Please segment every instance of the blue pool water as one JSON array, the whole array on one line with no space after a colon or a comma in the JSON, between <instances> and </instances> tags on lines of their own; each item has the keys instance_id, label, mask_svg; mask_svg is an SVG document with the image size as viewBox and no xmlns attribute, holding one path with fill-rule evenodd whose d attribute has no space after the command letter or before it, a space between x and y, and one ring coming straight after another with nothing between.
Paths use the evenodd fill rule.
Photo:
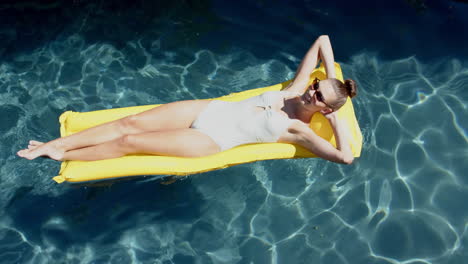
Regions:
<instances>
[{"instance_id":1,"label":"blue pool water","mask_svg":"<svg viewBox=\"0 0 468 264\"><path fill-rule=\"evenodd\" d=\"M468 263L468 109L468 53L466 36L468 5L459 1L352 1L211 1L49 1L4 1L0 6L0 188L0 263L337 263L387 264ZM360 87L354 104L364 137L363 155L349 167L316 159L265 161L187 177L170 185L161 185L156 176L90 185L57 184L50 179L58 173L59 163L47 159L23 160L13 155L31 139L49 140L59 136L57 117L66 110L85 111L217 96L278 83L293 77L296 67L313 40L320 34L330 34L337 61L341 63L345 77L355 79Z\"/></svg>"}]
</instances>

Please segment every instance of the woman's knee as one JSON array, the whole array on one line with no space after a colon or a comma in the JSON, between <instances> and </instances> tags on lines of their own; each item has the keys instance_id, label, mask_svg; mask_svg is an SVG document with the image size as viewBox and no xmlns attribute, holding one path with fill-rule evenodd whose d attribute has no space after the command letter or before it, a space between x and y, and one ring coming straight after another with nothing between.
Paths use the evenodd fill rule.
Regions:
<instances>
[{"instance_id":1,"label":"woman's knee","mask_svg":"<svg viewBox=\"0 0 468 264\"><path fill-rule=\"evenodd\" d=\"M128 135L132 134L141 133L140 129L138 129L138 117L135 115L132 115L125 117L118 120L117 123L119 130L120 131L122 135Z\"/></svg>"},{"instance_id":2,"label":"woman's knee","mask_svg":"<svg viewBox=\"0 0 468 264\"><path fill-rule=\"evenodd\" d=\"M117 139L117 144L120 150L126 153L127 154L133 153L133 152L137 151L135 137L134 135L128 134L129 135L124 135L121 137Z\"/></svg>"}]
</instances>

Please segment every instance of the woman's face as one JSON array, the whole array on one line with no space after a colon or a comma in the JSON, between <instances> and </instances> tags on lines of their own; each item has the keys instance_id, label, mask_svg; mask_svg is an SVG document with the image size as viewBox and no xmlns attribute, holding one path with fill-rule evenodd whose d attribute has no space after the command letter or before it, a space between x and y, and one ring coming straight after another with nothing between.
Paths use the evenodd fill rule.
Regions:
<instances>
[{"instance_id":1,"label":"woman's face","mask_svg":"<svg viewBox=\"0 0 468 264\"><path fill-rule=\"evenodd\" d=\"M324 110L328 111L333 110L331 104L337 100L337 95L334 90L332 86L330 81L326 80L321 81L316 78L313 83L309 86L301 98L305 107L311 110L318 111Z\"/></svg>"}]
</instances>

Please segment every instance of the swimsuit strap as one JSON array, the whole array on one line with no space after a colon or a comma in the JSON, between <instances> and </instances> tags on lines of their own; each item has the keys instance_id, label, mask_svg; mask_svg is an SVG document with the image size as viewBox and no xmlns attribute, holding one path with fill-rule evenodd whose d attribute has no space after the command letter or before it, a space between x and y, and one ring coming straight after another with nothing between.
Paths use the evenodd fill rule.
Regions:
<instances>
[{"instance_id":1,"label":"swimsuit strap","mask_svg":"<svg viewBox=\"0 0 468 264\"><path fill-rule=\"evenodd\" d=\"M284 97L282 96L283 92L281 91L268 91L270 92L265 92L265 93L258 97L258 99L256 103L256 106L262 107L266 109L268 108L270 110L272 109L272 105L279 99L277 98Z\"/></svg>"}]
</instances>

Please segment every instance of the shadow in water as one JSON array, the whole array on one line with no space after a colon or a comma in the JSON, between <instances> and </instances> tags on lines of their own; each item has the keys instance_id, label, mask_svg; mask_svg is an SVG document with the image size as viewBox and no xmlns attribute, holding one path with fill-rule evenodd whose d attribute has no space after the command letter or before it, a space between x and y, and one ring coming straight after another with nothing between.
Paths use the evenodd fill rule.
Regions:
<instances>
[{"instance_id":1,"label":"shadow in water","mask_svg":"<svg viewBox=\"0 0 468 264\"><path fill-rule=\"evenodd\" d=\"M387 60L415 55L423 59L432 59L438 56L464 57L468 55L467 49L460 49L460 44L467 38L462 34L468 22L462 14L468 9L468 5L454 1L391 1L385 2L365 1L359 3L363 8L357 8L354 2L342 1L327 3L323 1L300 1L294 2L272 1L253 1L230 2L215 0L131 1L78 0L18 1L9 0L0 2L0 39L2 43L0 54L4 60L10 60L19 54L27 53L44 46L51 41L77 34L84 38L87 44L108 43L132 56L132 49L128 43L138 41L147 51L151 51L155 40L160 40L160 50L182 52L188 47L192 50L207 49L218 52L229 53L233 47L255 51L255 56L266 59L275 59L282 58L281 53L289 53L301 59L315 37L321 34L330 34L339 60L348 60L355 54L364 50L379 53ZM146 61L136 59L135 67L143 67ZM439 48L424 48L428 43ZM376 38L376 33L383 36Z\"/></svg>"},{"instance_id":2,"label":"shadow in water","mask_svg":"<svg viewBox=\"0 0 468 264\"><path fill-rule=\"evenodd\" d=\"M200 208L203 202L203 198L192 185L190 179L182 180L170 185L163 185L158 181L141 182L142 178L130 180L120 181L112 183L106 182L101 187L72 186L62 185L69 190L62 195L57 197L29 193L34 188L29 186L18 189L6 208L6 213L11 217L15 229L27 234L28 239L39 244L43 244L45 240L53 244L57 249L65 250L69 247L87 243L91 241L98 244L111 244L117 242L124 232L132 229L136 226L145 226L162 224L170 220L185 223L193 223L200 215Z\"/></svg>"},{"instance_id":3,"label":"shadow in water","mask_svg":"<svg viewBox=\"0 0 468 264\"><path fill-rule=\"evenodd\" d=\"M144 37L154 40L161 36L157 26L165 22L165 19L174 18L173 25L176 34L185 36L183 42L189 41L202 31L204 26L216 23L207 23L206 21L215 19L209 8L209 0L194 1L190 0L160 1L146 1L142 0L128 1L79 0L15 1L7 0L0 3L0 39L2 43L0 54L4 60L10 60L19 54L28 53L47 44L51 41L74 34L80 34L89 44L100 43L109 43L119 49L124 49L129 41L138 40ZM174 41L173 46L180 46L185 43Z\"/></svg>"}]
</instances>

